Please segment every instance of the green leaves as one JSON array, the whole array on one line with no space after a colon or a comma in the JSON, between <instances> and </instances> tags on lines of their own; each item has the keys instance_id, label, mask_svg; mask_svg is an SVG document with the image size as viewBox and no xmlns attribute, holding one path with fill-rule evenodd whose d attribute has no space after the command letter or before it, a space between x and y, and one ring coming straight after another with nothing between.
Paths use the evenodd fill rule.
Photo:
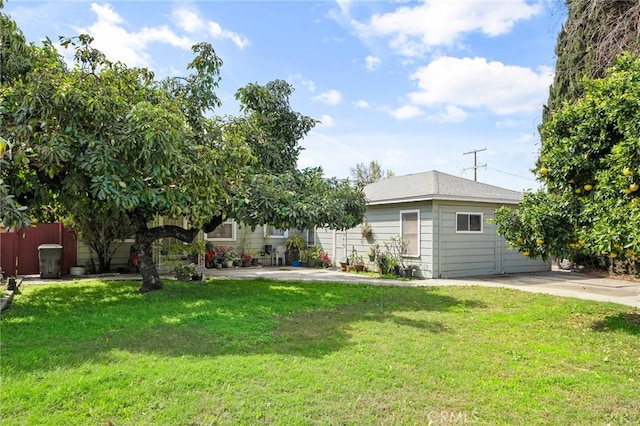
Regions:
<instances>
[{"instance_id":1,"label":"green leaves","mask_svg":"<svg viewBox=\"0 0 640 426\"><path fill-rule=\"evenodd\" d=\"M546 189L526 196L520 208L513 212L502 211L495 216L499 231L512 246L528 253L532 257L553 255L567 257L579 254L629 260L633 263L637 262L640 251L640 199L640 103L640 59L628 55L622 55L604 78L585 82L586 92L584 97L572 103L567 103L547 120L541 128L542 146L538 162L538 171ZM540 234L543 244L532 244Z\"/></svg>"}]
</instances>

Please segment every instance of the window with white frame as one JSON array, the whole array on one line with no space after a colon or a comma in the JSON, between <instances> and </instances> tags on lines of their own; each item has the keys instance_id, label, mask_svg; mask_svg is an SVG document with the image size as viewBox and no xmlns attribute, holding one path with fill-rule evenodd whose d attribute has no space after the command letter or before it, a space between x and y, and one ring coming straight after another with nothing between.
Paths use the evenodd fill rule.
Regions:
<instances>
[{"instance_id":1,"label":"window with white frame","mask_svg":"<svg viewBox=\"0 0 640 426\"><path fill-rule=\"evenodd\" d=\"M400 234L403 241L406 245L403 255L406 256L419 256L420 252L420 225L419 210L406 210L400 212L401 232Z\"/></svg>"},{"instance_id":2,"label":"window with white frame","mask_svg":"<svg viewBox=\"0 0 640 426\"><path fill-rule=\"evenodd\" d=\"M317 242L316 229L314 228L312 229L308 229L307 232L307 245L308 247L312 247L316 246Z\"/></svg>"},{"instance_id":3,"label":"window with white frame","mask_svg":"<svg viewBox=\"0 0 640 426\"><path fill-rule=\"evenodd\" d=\"M483 233L483 213L456 212L456 233Z\"/></svg>"},{"instance_id":4,"label":"window with white frame","mask_svg":"<svg viewBox=\"0 0 640 426\"><path fill-rule=\"evenodd\" d=\"M233 220L227 220L220 225L215 229L205 235L205 239L209 241L236 241L236 222Z\"/></svg>"},{"instance_id":5,"label":"window with white frame","mask_svg":"<svg viewBox=\"0 0 640 426\"><path fill-rule=\"evenodd\" d=\"M264 232L265 230L264 236L268 238L283 238L283 239L288 237L288 230L284 230L276 228L273 226L265 225L264 228Z\"/></svg>"}]
</instances>

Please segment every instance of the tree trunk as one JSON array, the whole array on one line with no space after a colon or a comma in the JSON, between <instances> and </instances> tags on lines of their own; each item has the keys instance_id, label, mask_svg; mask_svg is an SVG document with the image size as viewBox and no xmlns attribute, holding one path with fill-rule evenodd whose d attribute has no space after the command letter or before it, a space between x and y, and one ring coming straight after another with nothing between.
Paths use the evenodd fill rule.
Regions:
<instances>
[{"instance_id":1,"label":"tree trunk","mask_svg":"<svg viewBox=\"0 0 640 426\"><path fill-rule=\"evenodd\" d=\"M192 242L199 232L198 228L185 229L181 227L169 225L151 228L147 228L146 222L140 222L137 230L135 234L135 243L134 247L138 260L139 270L142 276L142 285L139 290L140 293L147 293L153 291L162 289L163 285L152 257L152 243L160 238L173 237L187 243ZM211 221L203 226L204 232L210 232L223 222L222 216L218 216L211 219Z\"/></svg>"},{"instance_id":2,"label":"tree trunk","mask_svg":"<svg viewBox=\"0 0 640 426\"><path fill-rule=\"evenodd\" d=\"M136 250L139 270L142 276L142 285L139 290L140 293L147 293L153 291L162 289L163 285L157 270L156 266L153 261L150 242L144 241L138 241L138 232L136 235Z\"/></svg>"}]
</instances>

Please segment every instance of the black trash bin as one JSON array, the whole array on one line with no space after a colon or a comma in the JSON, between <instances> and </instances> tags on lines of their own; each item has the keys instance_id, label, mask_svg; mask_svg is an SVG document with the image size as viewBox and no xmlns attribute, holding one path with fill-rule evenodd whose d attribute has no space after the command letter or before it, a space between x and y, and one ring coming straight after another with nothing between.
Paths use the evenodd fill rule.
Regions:
<instances>
[{"instance_id":1,"label":"black trash bin","mask_svg":"<svg viewBox=\"0 0 640 426\"><path fill-rule=\"evenodd\" d=\"M40 278L58 278L61 274L61 268L62 246L58 244L43 244L38 247Z\"/></svg>"}]
</instances>

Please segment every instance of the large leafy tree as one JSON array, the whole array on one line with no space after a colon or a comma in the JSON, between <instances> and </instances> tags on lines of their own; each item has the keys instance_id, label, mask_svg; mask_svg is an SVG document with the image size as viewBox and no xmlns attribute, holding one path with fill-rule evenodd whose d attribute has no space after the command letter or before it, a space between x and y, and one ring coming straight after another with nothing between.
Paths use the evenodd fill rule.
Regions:
<instances>
[{"instance_id":1,"label":"large leafy tree","mask_svg":"<svg viewBox=\"0 0 640 426\"><path fill-rule=\"evenodd\" d=\"M371 160L369 164L361 163L356 164L355 166L351 168L351 178L359 185L363 186L368 184L377 182L383 179L393 176L395 174L390 170L383 170L382 166L375 160Z\"/></svg>"},{"instance_id":2,"label":"large leafy tree","mask_svg":"<svg viewBox=\"0 0 640 426\"><path fill-rule=\"evenodd\" d=\"M640 59L627 54L619 57L603 79L584 80L585 95L576 101L566 103L540 128L543 141L537 171L546 189L526 195L519 209L513 211L504 207L496 213L499 230L513 246L532 257L553 255L572 258L578 254L607 257L635 270L640 250L640 197L640 107Z\"/></svg>"},{"instance_id":3,"label":"large leafy tree","mask_svg":"<svg viewBox=\"0 0 640 426\"><path fill-rule=\"evenodd\" d=\"M63 44L75 48L75 67L68 68L49 41L41 47L21 43L32 58L25 66L16 68L3 83L1 133L11 146L12 157L1 176L8 182L18 206L38 207L55 201L76 217L91 215L97 205L117 219L124 216L135 228L135 246L143 279L142 292L160 289L162 285L151 256L151 243L159 238L174 237L186 242L192 241L201 229L208 233L230 216L252 226L267 223L280 227L303 228L313 226L352 227L362 220L366 203L362 192L344 182L323 179L321 169L297 170L298 141L313 127L315 121L291 110L288 99L293 89L284 81L276 81L263 86L252 84L237 92L241 107L240 117L218 117L211 114L220 103L215 94L222 63L211 46L205 43L194 46L194 59L189 65L192 75L158 81L150 71L108 61L102 53L92 48L90 36L62 40ZM191 227L148 226L156 216L185 217Z\"/></svg>"},{"instance_id":4,"label":"large leafy tree","mask_svg":"<svg viewBox=\"0 0 640 426\"><path fill-rule=\"evenodd\" d=\"M618 264L626 269L637 269L637 233L626 231L626 223L635 217L634 183L636 179L635 157L621 158L620 153L633 152L633 138L627 129L637 118L630 115L627 102L635 100L635 59L626 55L614 65L614 61L623 53L634 55L640 54L640 39L637 28L640 17L640 3L632 0L610 1L566 0L567 19L557 39L556 51L557 57L555 78L543 114L543 123L540 128L541 148L535 171L543 184L543 190L526 194L518 210L501 209L496 216L498 229L512 246L528 256L548 256L611 259L610 265ZM624 180L614 185L612 175Z\"/></svg>"}]
</instances>

